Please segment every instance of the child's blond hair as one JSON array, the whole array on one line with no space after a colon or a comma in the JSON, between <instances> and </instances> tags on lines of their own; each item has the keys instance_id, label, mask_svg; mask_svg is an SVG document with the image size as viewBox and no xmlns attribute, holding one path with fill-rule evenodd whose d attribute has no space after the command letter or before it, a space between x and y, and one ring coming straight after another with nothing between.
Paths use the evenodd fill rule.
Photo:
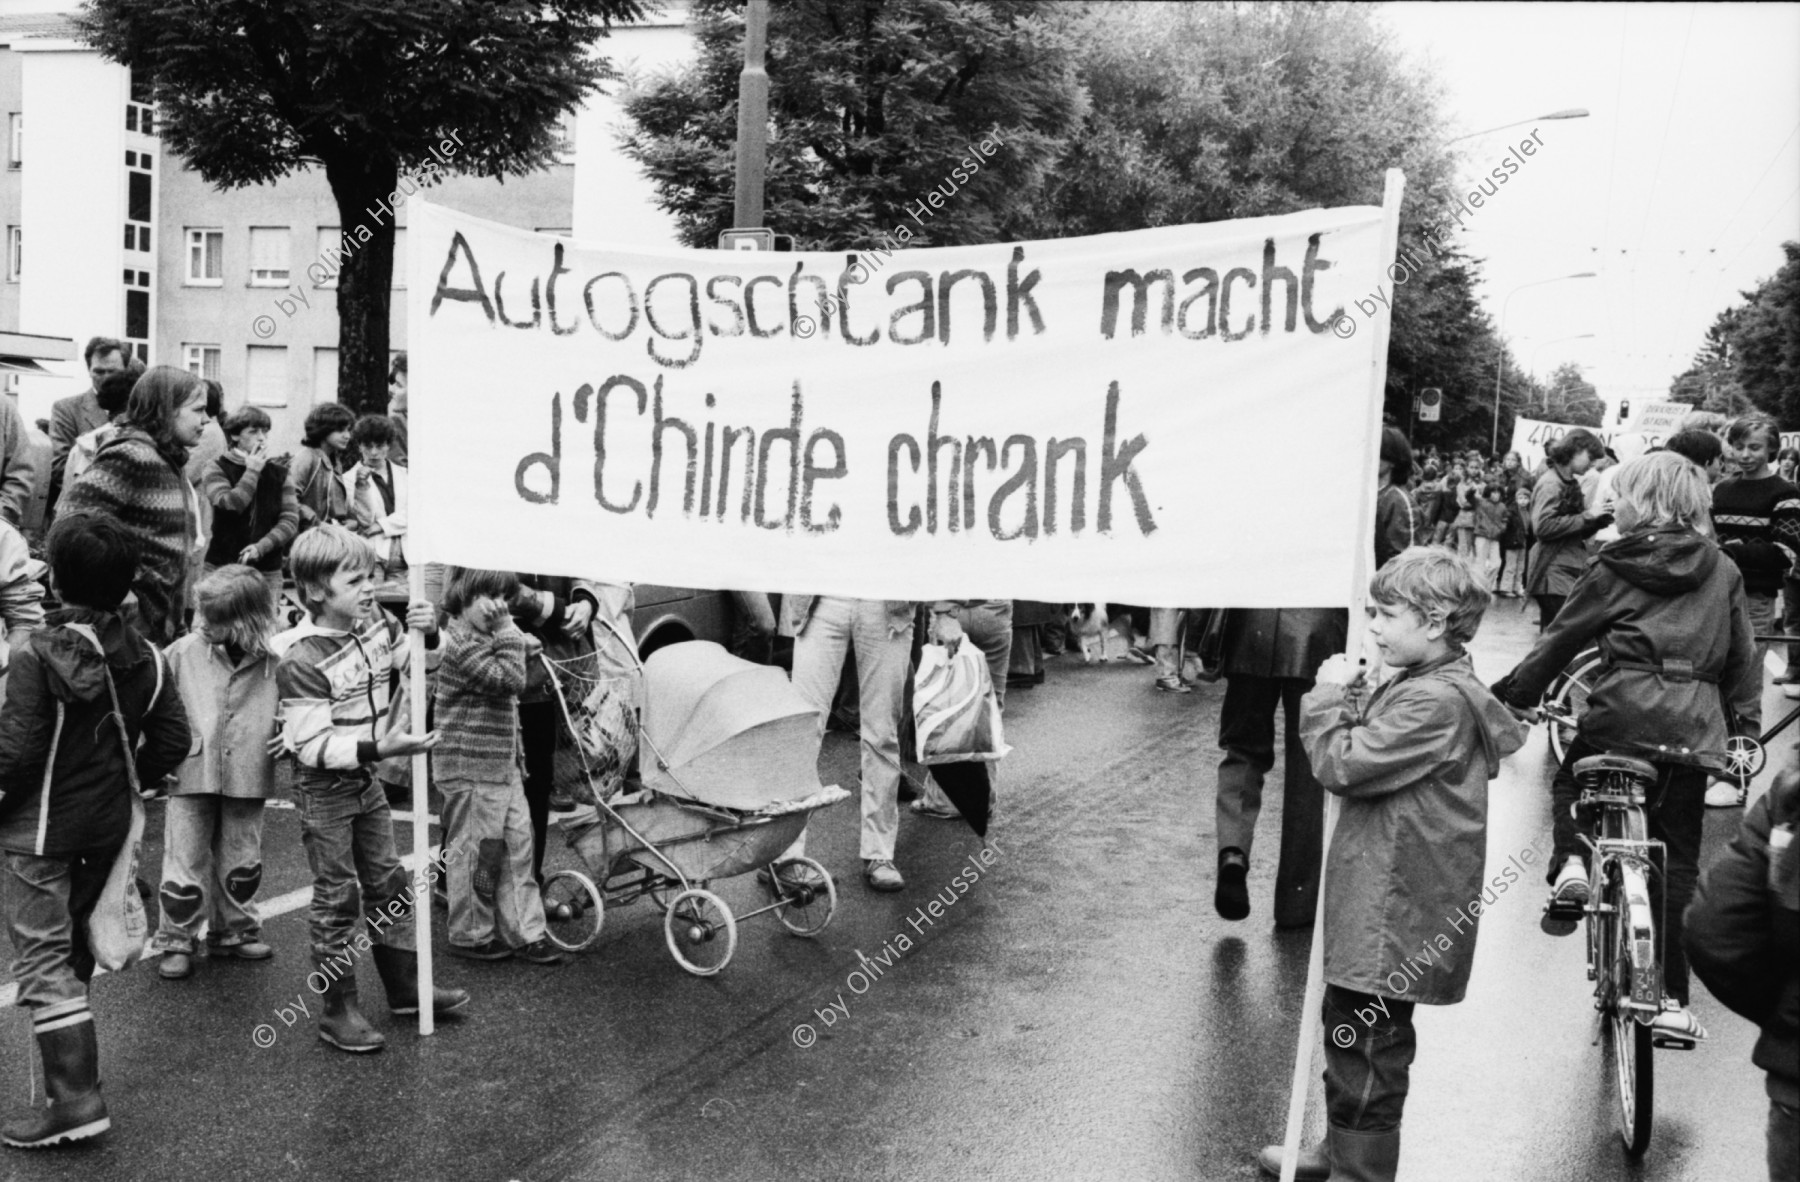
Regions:
<instances>
[{"instance_id":1,"label":"child's blond hair","mask_svg":"<svg viewBox=\"0 0 1800 1182\"><path fill-rule=\"evenodd\" d=\"M201 580L195 590L198 613L205 622L226 629L226 643L250 656L259 657L268 654L268 643L275 630L276 619L269 586L260 573L245 565L231 564L219 568Z\"/></svg>"},{"instance_id":2,"label":"child's blond hair","mask_svg":"<svg viewBox=\"0 0 1800 1182\"><path fill-rule=\"evenodd\" d=\"M330 580L342 571L360 572L374 569L376 555L364 539L337 524L324 524L300 534L290 552L290 568L301 600L310 610L314 598L328 592Z\"/></svg>"},{"instance_id":3,"label":"child's blond hair","mask_svg":"<svg viewBox=\"0 0 1800 1182\"><path fill-rule=\"evenodd\" d=\"M1674 528L1698 526L1710 520L1711 490L1704 471L1687 458L1673 451L1661 451L1641 456L1619 466L1611 485L1616 523L1621 533L1631 533L1644 528Z\"/></svg>"},{"instance_id":4,"label":"child's blond hair","mask_svg":"<svg viewBox=\"0 0 1800 1182\"><path fill-rule=\"evenodd\" d=\"M1392 559L1372 578L1370 592L1373 602L1385 606L1405 606L1425 621L1442 620L1446 627L1446 639L1459 648L1473 638L1492 596L1470 564L1447 550L1414 545Z\"/></svg>"}]
</instances>

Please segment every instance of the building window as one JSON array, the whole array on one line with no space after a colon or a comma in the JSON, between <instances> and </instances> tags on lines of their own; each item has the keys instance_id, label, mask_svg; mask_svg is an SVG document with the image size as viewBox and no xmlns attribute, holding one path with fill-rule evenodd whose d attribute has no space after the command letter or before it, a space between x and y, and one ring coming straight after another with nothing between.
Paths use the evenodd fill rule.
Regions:
<instances>
[{"instance_id":1,"label":"building window","mask_svg":"<svg viewBox=\"0 0 1800 1182\"><path fill-rule=\"evenodd\" d=\"M215 381L219 380L221 353L221 346L213 344L184 344L184 365L189 372L205 379Z\"/></svg>"},{"instance_id":2,"label":"building window","mask_svg":"<svg viewBox=\"0 0 1800 1182\"><path fill-rule=\"evenodd\" d=\"M19 282L22 265L21 240L22 236L22 226L9 226L7 230L7 265L6 277L8 282Z\"/></svg>"},{"instance_id":3,"label":"building window","mask_svg":"<svg viewBox=\"0 0 1800 1182\"><path fill-rule=\"evenodd\" d=\"M288 227L251 227L250 232L250 270L249 285L260 287L286 287L289 282L290 270L289 251L290 233Z\"/></svg>"},{"instance_id":4,"label":"building window","mask_svg":"<svg viewBox=\"0 0 1800 1182\"><path fill-rule=\"evenodd\" d=\"M318 231L318 256L316 260L317 271L309 268L309 278L313 278L315 288L334 289L338 286L338 278L342 263L342 238L341 229L336 226L321 226Z\"/></svg>"},{"instance_id":5,"label":"building window","mask_svg":"<svg viewBox=\"0 0 1800 1182\"><path fill-rule=\"evenodd\" d=\"M337 348L315 348L313 371L313 406L337 401L339 352Z\"/></svg>"},{"instance_id":6,"label":"building window","mask_svg":"<svg viewBox=\"0 0 1800 1182\"><path fill-rule=\"evenodd\" d=\"M22 151L23 113L15 112L9 115L9 149L8 164L11 169L19 169L22 165Z\"/></svg>"},{"instance_id":7,"label":"building window","mask_svg":"<svg viewBox=\"0 0 1800 1182\"><path fill-rule=\"evenodd\" d=\"M246 397L248 403L264 406L286 406L288 402L288 352L285 346L249 346L247 350Z\"/></svg>"},{"instance_id":8,"label":"building window","mask_svg":"<svg viewBox=\"0 0 1800 1182\"><path fill-rule=\"evenodd\" d=\"M133 289L126 292L126 318L125 335L128 340L147 342L149 337L150 311L150 296L147 290Z\"/></svg>"},{"instance_id":9,"label":"building window","mask_svg":"<svg viewBox=\"0 0 1800 1182\"><path fill-rule=\"evenodd\" d=\"M136 250L146 252L151 251L151 227L128 222L125 227L125 249L130 250Z\"/></svg>"},{"instance_id":10,"label":"building window","mask_svg":"<svg viewBox=\"0 0 1800 1182\"><path fill-rule=\"evenodd\" d=\"M202 229L188 228L187 233L188 252L187 284L201 286L222 286L222 275L223 231L218 229Z\"/></svg>"}]
</instances>

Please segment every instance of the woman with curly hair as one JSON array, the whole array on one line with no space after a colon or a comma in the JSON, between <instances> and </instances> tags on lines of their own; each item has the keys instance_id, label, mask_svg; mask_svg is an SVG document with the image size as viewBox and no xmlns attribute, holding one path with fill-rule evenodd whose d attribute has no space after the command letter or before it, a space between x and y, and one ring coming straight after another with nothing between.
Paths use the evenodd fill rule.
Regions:
<instances>
[{"instance_id":1,"label":"woman with curly hair","mask_svg":"<svg viewBox=\"0 0 1800 1182\"><path fill-rule=\"evenodd\" d=\"M196 492L183 473L192 447L198 442L207 423L207 384L187 370L157 365L146 372L132 388L121 429L98 450L91 464L63 499L62 513L100 513L120 521L138 540L142 555L132 584L138 627L156 645L170 645L185 632L185 591L199 535L199 510Z\"/></svg>"}]
</instances>

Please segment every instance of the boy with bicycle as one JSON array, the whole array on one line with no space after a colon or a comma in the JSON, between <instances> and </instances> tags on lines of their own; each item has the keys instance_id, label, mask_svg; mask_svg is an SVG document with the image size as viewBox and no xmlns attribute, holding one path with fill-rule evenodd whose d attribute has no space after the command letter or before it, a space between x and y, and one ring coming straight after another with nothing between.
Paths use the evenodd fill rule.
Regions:
<instances>
[{"instance_id":1,"label":"boy with bicycle","mask_svg":"<svg viewBox=\"0 0 1800 1182\"><path fill-rule=\"evenodd\" d=\"M1300 1178L1393 1180L1399 1159L1401 1120L1416 1043L1412 1014L1416 1004L1449 1005L1463 999L1471 971L1479 912L1506 884L1484 885L1488 782L1499 772L1500 760L1522 746L1528 731L1477 679L1464 645L1473 637L1492 596L1467 562L1441 549L1413 546L1390 561L1372 579L1369 632L1394 676L1364 696L1361 671L1342 653L1325 660L1301 703L1301 737L1319 784L1343 801L1324 872L1324 1045L1329 1162L1316 1152L1302 1156ZM1279 1170L1280 1146L1262 1151L1264 1169Z\"/></svg>"},{"instance_id":2,"label":"boy with bicycle","mask_svg":"<svg viewBox=\"0 0 1800 1182\"><path fill-rule=\"evenodd\" d=\"M1708 771L1724 772L1729 712L1742 718L1761 692L1742 574L1699 529L1707 523L1712 494L1703 471L1685 457L1665 450L1623 464L1613 484L1615 517L1622 536L1600 549L1531 653L1492 689L1502 701L1521 709L1536 707L1546 687L1577 653L1597 643L1604 658L1561 767L1552 781L1553 851L1549 873L1553 891L1542 927L1552 936L1573 933L1591 897L1572 769L1579 759L1604 752L1641 758L1658 768L1658 782L1647 803L1649 837L1666 844L1667 873L1652 880L1665 938L1665 1010L1652 1023L1658 1032L1684 1039L1703 1040L1706 1031L1688 1010L1690 970L1682 946L1683 915L1695 888Z\"/></svg>"}]
</instances>

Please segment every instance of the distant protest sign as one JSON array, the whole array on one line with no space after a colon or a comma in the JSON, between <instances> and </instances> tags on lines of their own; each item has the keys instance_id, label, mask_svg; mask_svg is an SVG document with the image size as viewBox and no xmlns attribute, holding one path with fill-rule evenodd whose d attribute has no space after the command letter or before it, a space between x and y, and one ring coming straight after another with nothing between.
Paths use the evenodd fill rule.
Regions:
<instances>
[{"instance_id":1,"label":"distant protest sign","mask_svg":"<svg viewBox=\"0 0 1800 1182\"><path fill-rule=\"evenodd\" d=\"M872 250L796 254L614 247L519 231L415 200L409 227L408 344L412 386L409 556L414 560L691 586L908 599L989 597L1261 606L1345 605L1351 588L1371 436L1378 425L1376 331L1333 331L1349 298L1381 277L1382 209L1360 207L1057 241L910 250L903 226Z\"/></svg>"}]
</instances>

